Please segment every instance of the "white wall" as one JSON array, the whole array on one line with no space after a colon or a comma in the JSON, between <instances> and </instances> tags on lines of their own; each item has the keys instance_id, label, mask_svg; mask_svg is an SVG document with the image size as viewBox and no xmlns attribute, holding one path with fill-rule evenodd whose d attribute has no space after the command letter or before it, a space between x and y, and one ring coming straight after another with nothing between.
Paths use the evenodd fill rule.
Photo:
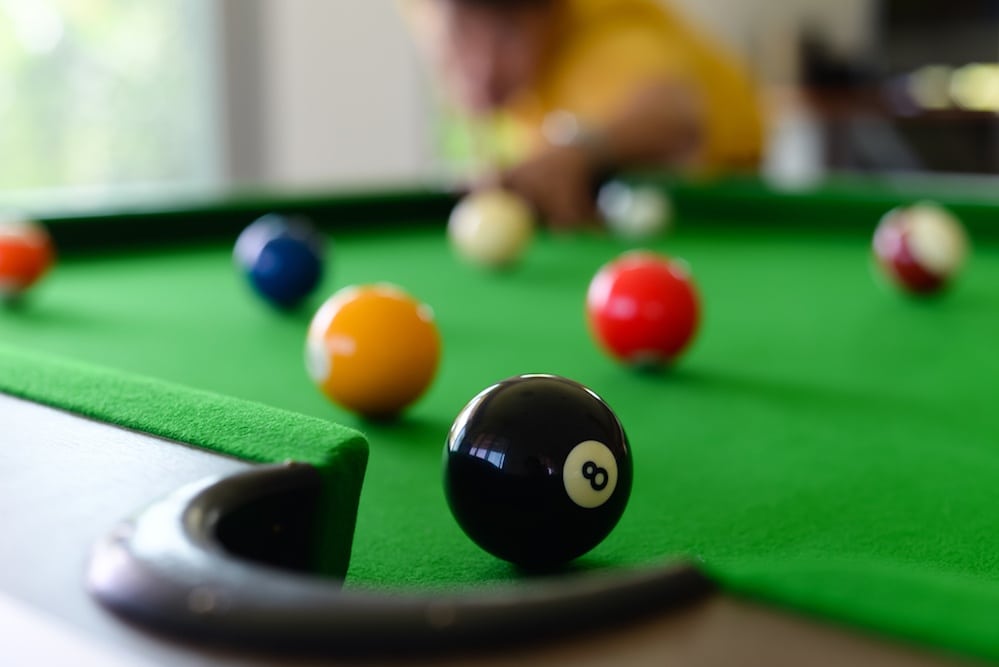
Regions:
<instances>
[{"instance_id":1,"label":"white wall","mask_svg":"<svg viewBox=\"0 0 999 667\"><path fill-rule=\"evenodd\" d=\"M275 184L318 186L333 182L350 183L371 181L414 180L428 168L426 97L409 38L392 2L385 0L273 0L262 4L261 21L264 45L269 56L263 66L264 178Z\"/></svg>"}]
</instances>

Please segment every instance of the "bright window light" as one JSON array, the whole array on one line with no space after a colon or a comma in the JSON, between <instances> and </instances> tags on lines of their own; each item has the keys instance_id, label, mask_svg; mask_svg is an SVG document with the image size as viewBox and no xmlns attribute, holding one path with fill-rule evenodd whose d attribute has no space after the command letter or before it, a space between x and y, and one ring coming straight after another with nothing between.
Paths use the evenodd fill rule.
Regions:
<instances>
[{"instance_id":1,"label":"bright window light","mask_svg":"<svg viewBox=\"0 0 999 667\"><path fill-rule=\"evenodd\" d=\"M213 184L220 176L215 56L216 32L214 3L201 0L0 0L0 201L15 193L35 191L116 191L166 186L178 187Z\"/></svg>"}]
</instances>

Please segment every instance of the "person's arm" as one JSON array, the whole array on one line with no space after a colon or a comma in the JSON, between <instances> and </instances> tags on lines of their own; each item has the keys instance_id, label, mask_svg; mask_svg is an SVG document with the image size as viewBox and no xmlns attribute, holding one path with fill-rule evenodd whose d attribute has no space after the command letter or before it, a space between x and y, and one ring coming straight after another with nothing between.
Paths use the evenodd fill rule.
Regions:
<instances>
[{"instance_id":1,"label":"person's arm","mask_svg":"<svg viewBox=\"0 0 999 667\"><path fill-rule=\"evenodd\" d=\"M555 227L568 227L596 219L595 188L600 177L624 169L657 166L680 166L696 162L703 148L704 112L701 96L693 85L674 81L657 81L639 88L618 113L602 126L581 128L576 136L558 145L550 145L533 157L505 172L500 179L502 184L530 201L542 217Z\"/></svg>"}]
</instances>

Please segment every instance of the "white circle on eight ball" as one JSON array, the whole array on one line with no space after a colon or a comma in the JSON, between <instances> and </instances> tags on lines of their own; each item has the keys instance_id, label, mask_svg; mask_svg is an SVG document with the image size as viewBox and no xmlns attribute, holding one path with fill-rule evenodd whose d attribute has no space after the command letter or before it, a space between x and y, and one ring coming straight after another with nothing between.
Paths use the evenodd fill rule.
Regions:
<instances>
[{"instance_id":1,"label":"white circle on eight ball","mask_svg":"<svg viewBox=\"0 0 999 667\"><path fill-rule=\"evenodd\" d=\"M610 449L601 442L590 440L581 443L573 448L567 457L563 469L563 482L569 498L577 505L586 509L594 509L603 505L613 496L618 480L618 468L616 458Z\"/></svg>"}]
</instances>

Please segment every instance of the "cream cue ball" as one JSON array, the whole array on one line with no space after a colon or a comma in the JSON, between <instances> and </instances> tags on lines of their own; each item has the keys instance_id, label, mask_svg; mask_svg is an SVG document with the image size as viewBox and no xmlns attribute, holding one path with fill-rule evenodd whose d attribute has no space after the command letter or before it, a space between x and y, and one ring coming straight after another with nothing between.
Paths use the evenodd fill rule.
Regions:
<instances>
[{"instance_id":1,"label":"cream cue ball","mask_svg":"<svg viewBox=\"0 0 999 667\"><path fill-rule=\"evenodd\" d=\"M452 245L461 256L473 264L490 268L499 268L511 266L519 260L533 239L535 223L534 214L529 204L516 194L500 189L490 189L476 192L467 196L456 206L451 215L448 227L448 232Z\"/></svg>"}]
</instances>

